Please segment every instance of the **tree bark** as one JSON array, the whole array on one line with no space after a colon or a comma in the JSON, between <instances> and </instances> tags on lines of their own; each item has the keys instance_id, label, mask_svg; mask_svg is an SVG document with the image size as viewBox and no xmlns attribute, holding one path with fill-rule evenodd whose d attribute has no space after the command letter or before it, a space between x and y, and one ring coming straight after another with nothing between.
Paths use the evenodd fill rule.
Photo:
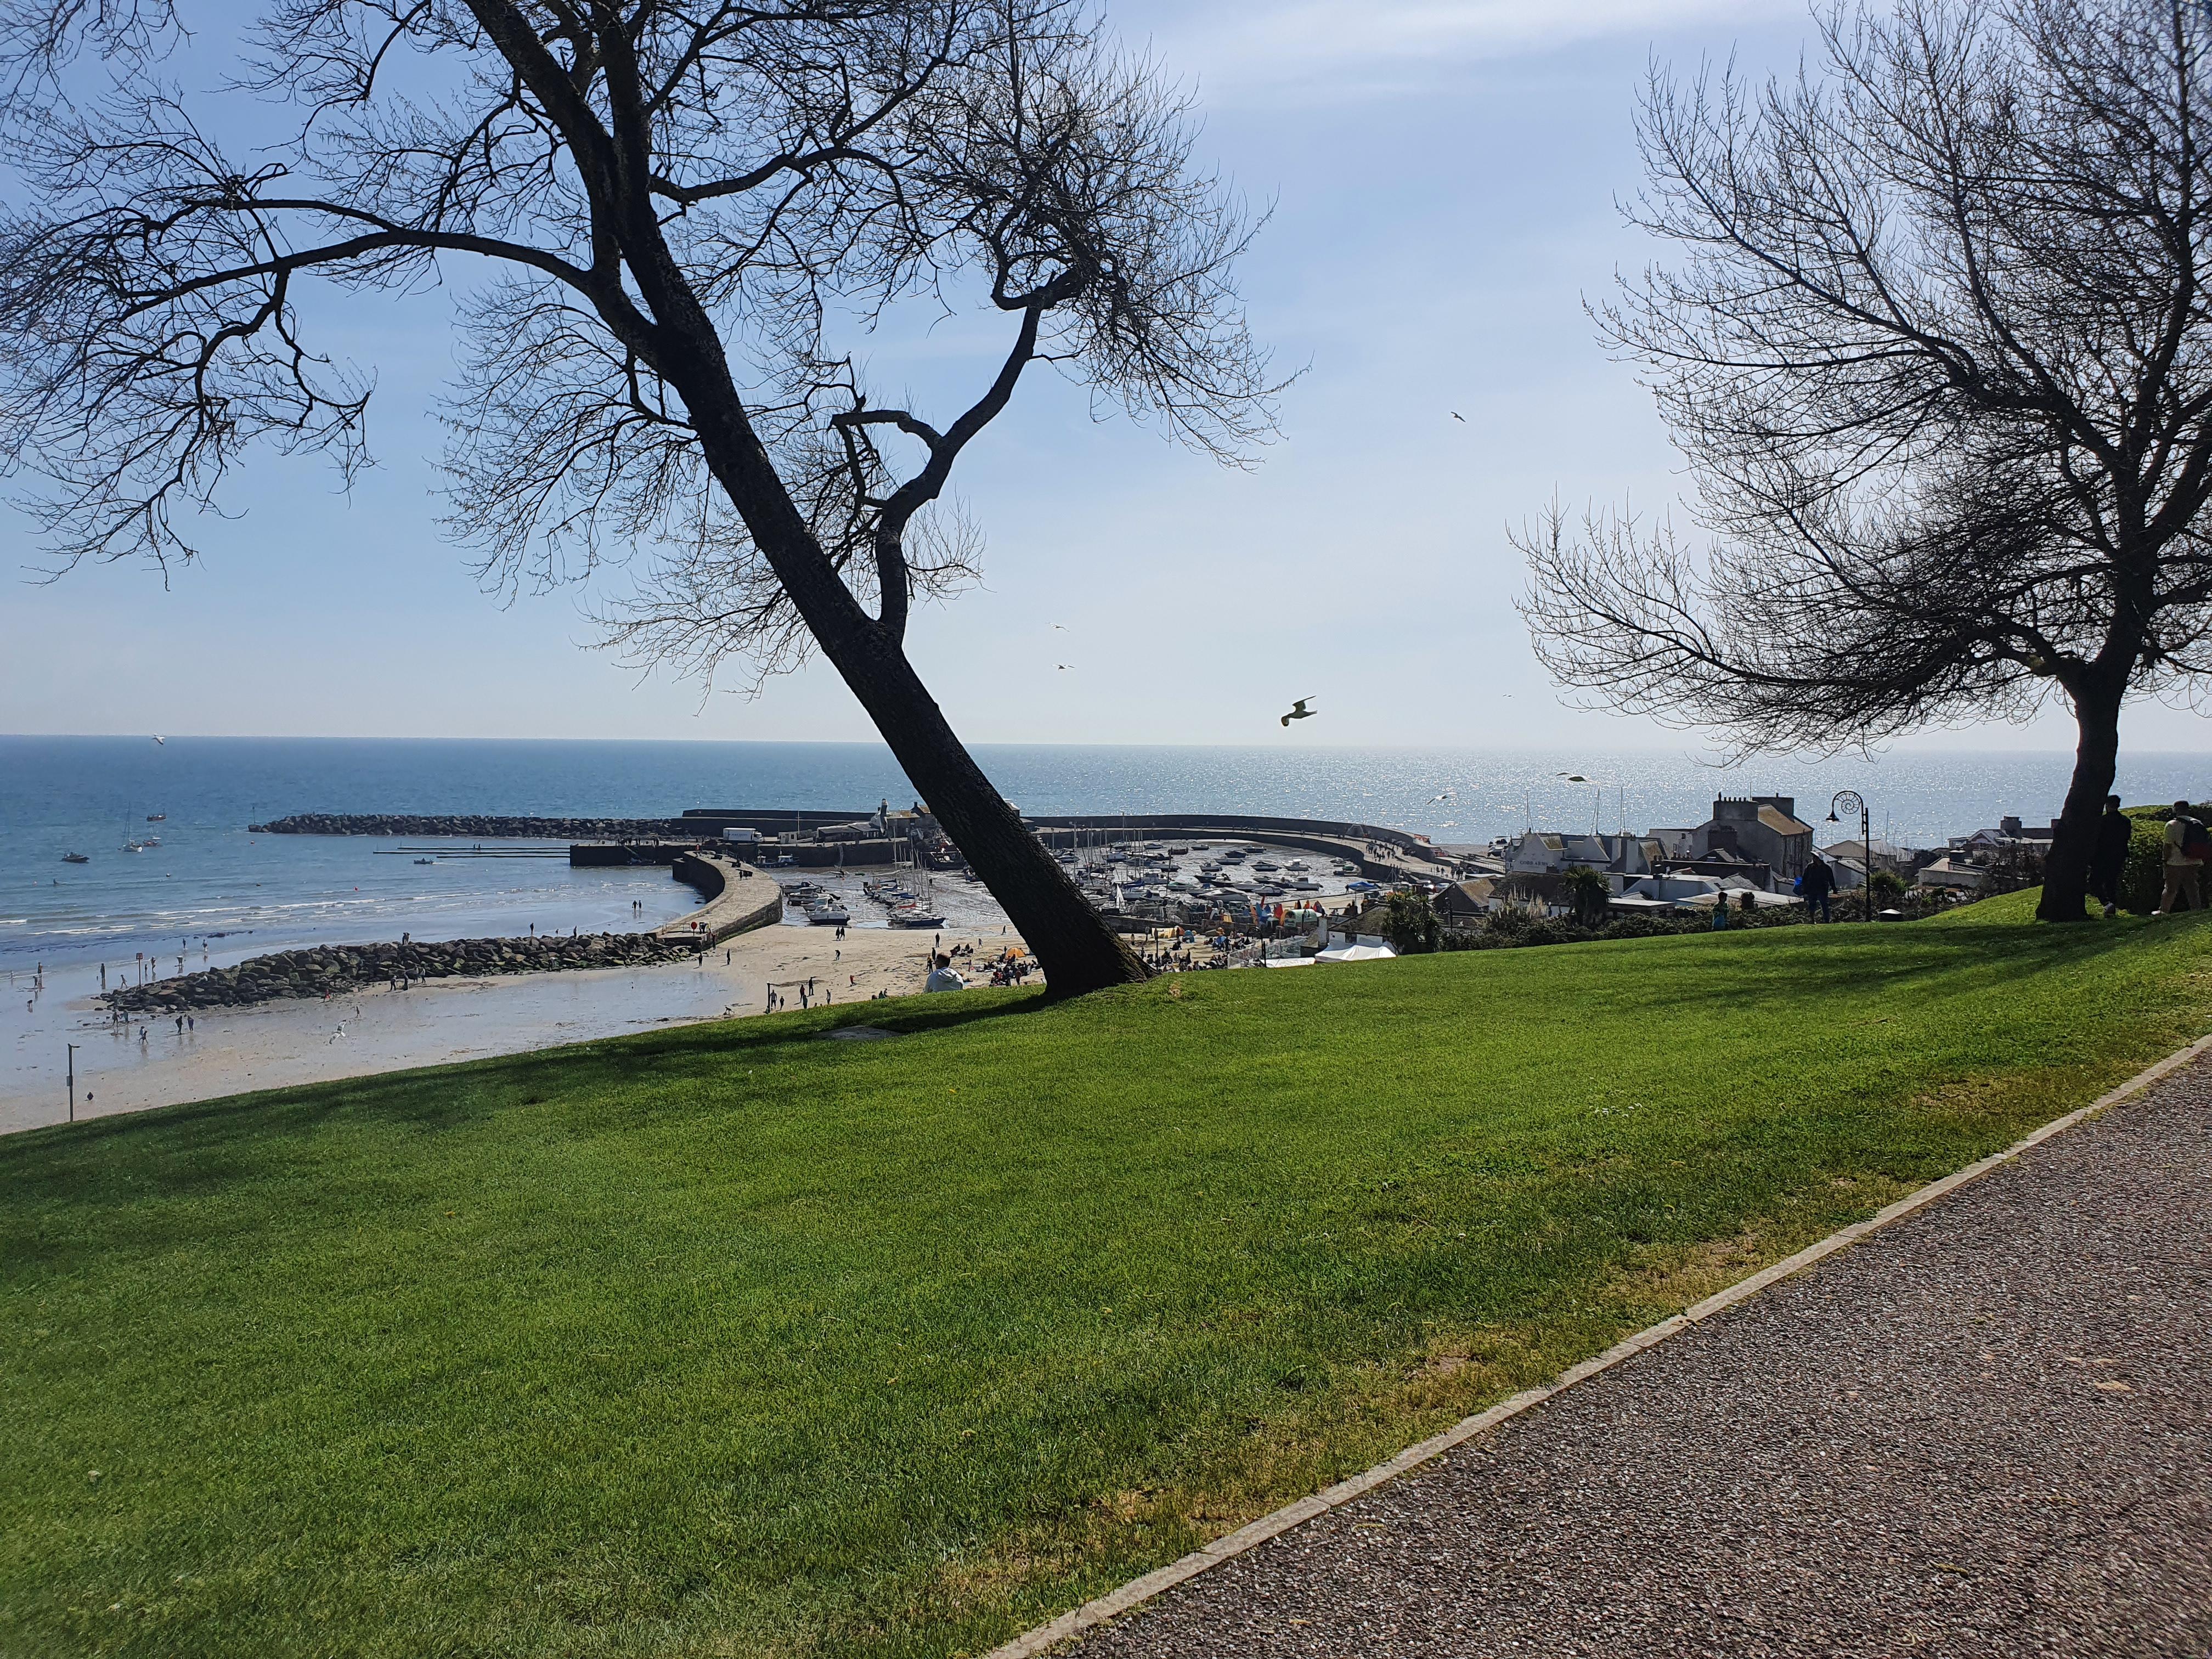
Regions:
<instances>
[{"instance_id":1,"label":"tree bark","mask_svg":"<svg viewBox=\"0 0 2212 1659\"><path fill-rule=\"evenodd\" d=\"M2085 919L2088 878L2097 842L2100 818L2116 774L2121 696L2098 690L2086 690L2073 693L2078 732L2076 763L2045 868L2037 917L2045 921L2079 921Z\"/></svg>"},{"instance_id":2,"label":"tree bark","mask_svg":"<svg viewBox=\"0 0 2212 1659\"><path fill-rule=\"evenodd\" d=\"M1091 904L973 760L901 649L871 626L817 637L934 815L1033 951L1054 995L1071 995L1148 978L1149 969Z\"/></svg>"},{"instance_id":3,"label":"tree bark","mask_svg":"<svg viewBox=\"0 0 2212 1659\"><path fill-rule=\"evenodd\" d=\"M665 371L684 396L708 461L821 648L857 697L928 806L1032 950L1054 995L1073 995L1150 977L1145 964L1095 909L974 762L908 660L893 629L866 614L823 554L749 425L726 369L718 337L686 289L674 297L690 308L684 333L691 347L686 360Z\"/></svg>"}]
</instances>

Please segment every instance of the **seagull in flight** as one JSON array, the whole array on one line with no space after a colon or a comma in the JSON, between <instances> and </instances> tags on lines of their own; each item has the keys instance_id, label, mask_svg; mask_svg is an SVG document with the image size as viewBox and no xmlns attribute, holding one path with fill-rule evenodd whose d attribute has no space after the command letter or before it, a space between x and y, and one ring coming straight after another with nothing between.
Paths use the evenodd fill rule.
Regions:
<instances>
[{"instance_id":1,"label":"seagull in flight","mask_svg":"<svg viewBox=\"0 0 2212 1659\"><path fill-rule=\"evenodd\" d=\"M1428 804L1437 804L1454 799L1455 791L1449 788L1444 791L1431 798Z\"/></svg>"},{"instance_id":2,"label":"seagull in flight","mask_svg":"<svg viewBox=\"0 0 2212 1659\"><path fill-rule=\"evenodd\" d=\"M1309 696L1296 700L1291 711L1280 717L1280 725L1286 729L1294 720L1310 718L1317 712L1308 708L1308 704L1312 699Z\"/></svg>"},{"instance_id":3,"label":"seagull in flight","mask_svg":"<svg viewBox=\"0 0 2212 1659\"><path fill-rule=\"evenodd\" d=\"M1449 411L1455 421L1465 423L1465 417L1455 411Z\"/></svg>"},{"instance_id":4,"label":"seagull in flight","mask_svg":"<svg viewBox=\"0 0 2212 1659\"><path fill-rule=\"evenodd\" d=\"M1572 773L1560 773L1556 775L1567 781L1579 783L1589 781L1588 778L1583 775Z\"/></svg>"},{"instance_id":5,"label":"seagull in flight","mask_svg":"<svg viewBox=\"0 0 2212 1659\"><path fill-rule=\"evenodd\" d=\"M1056 665L1059 670L1062 672L1068 672L1072 670L1073 665L1065 664L1060 664Z\"/></svg>"},{"instance_id":6,"label":"seagull in flight","mask_svg":"<svg viewBox=\"0 0 2212 1659\"><path fill-rule=\"evenodd\" d=\"M159 735L153 735L152 739L157 745L166 746L166 739Z\"/></svg>"},{"instance_id":7,"label":"seagull in flight","mask_svg":"<svg viewBox=\"0 0 2212 1659\"><path fill-rule=\"evenodd\" d=\"M1064 624L1053 624L1054 631L1069 631Z\"/></svg>"}]
</instances>

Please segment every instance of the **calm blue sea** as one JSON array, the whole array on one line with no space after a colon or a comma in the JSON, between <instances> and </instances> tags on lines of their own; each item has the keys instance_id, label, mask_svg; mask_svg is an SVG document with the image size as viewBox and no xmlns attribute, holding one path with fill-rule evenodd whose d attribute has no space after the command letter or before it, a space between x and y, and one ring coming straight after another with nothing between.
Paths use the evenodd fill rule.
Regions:
<instances>
[{"instance_id":1,"label":"calm blue sea","mask_svg":"<svg viewBox=\"0 0 2212 1659\"><path fill-rule=\"evenodd\" d=\"M572 872L560 860L414 862L379 854L375 839L247 836L246 824L305 811L669 816L693 805L867 807L915 793L884 749L876 744L519 741L50 738L0 737L0 968L121 959L218 934L223 956L313 942L514 933L627 927L678 913L693 900L663 872ZM1877 830L1908 844L1934 844L2010 813L2047 821L2060 804L2071 758L2063 753L1895 754L1874 762L1780 762L1721 771L1686 754L1549 755L1469 750L1340 750L1186 747L983 746L977 756L1007 798L1029 811L1105 813L1205 810L1358 819L1472 843L1523 828L1647 827L1702 823L1715 793L1791 793L1808 817L1823 818L1832 791L1852 787L1868 797ZM2212 796L2212 757L2145 754L2123 763L2120 788L2131 800ZM119 849L151 832L163 843L137 854ZM67 851L88 854L89 865L63 864Z\"/></svg>"}]
</instances>

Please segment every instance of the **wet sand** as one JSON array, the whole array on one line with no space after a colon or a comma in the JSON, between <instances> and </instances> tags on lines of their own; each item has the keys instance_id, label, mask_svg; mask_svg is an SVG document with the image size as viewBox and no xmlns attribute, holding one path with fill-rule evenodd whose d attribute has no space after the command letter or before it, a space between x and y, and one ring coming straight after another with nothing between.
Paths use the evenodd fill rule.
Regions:
<instances>
[{"instance_id":1,"label":"wet sand","mask_svg":"<svg viewBox=\"0 0 2212 1659\"><path fill-rule=\"evenodd\" d=\"M849 928L842 942L832 927L781 925L738 936L696 964L431 981L406 991L380 990L196 1013L194 1028L179 1036L171 1018L115 1028L88 994L62 1001L52 988L28 1011L15 999L1 1021L0 1133L63 1121L68 1110L64 1043L76 1042L77 1116L110 1115L253 1091L522 1052L672 1024L762 1013L771 982L791 1006L799 1006L799 981L813 979L812 1002L860 1002L884 990L896 997L921 992L933 933L881 928ZM945 945L979 942L979 960L1022 942L1011 928L981 924L944 933Z\"/></svg>"}]
</instances>

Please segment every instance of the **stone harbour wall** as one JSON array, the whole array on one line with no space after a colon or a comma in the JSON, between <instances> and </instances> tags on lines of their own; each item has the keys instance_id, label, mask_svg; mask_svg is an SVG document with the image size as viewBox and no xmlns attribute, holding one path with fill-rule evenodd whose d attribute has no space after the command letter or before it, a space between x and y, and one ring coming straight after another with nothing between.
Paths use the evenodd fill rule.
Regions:
<instances>
[{"instance_id":1,"label":"stone harbour wall","mask_svg":"<svg viewBox=\"0 0 2212 1659\"><path fill-rule=\"evenodd\" d=\"M99 1000L112 1008L133 1014L167 1014L345 992L385 985L396 978L414 980L520 974L598 968L647 966L689 960L703 948L703 940L665 938L652 933L602 933L585 936L500 938L443 941L320 946L263 956L230 968L210 969L109 992Z\"/></svg>"},{"instance_id":2,"label":"stone harbour wall","mask_svg":"<svg viewBox=\"0 0 2212 1659\"><path fill-rule=\"evenodd\" d=\"M341 814L299 813L247 827L250 834L411 836L572 841L604 840L654 840L667 836L696 842L703 833L699 823L678 818L546 817L500 815Z\"/></svg>"}]
</instances>

